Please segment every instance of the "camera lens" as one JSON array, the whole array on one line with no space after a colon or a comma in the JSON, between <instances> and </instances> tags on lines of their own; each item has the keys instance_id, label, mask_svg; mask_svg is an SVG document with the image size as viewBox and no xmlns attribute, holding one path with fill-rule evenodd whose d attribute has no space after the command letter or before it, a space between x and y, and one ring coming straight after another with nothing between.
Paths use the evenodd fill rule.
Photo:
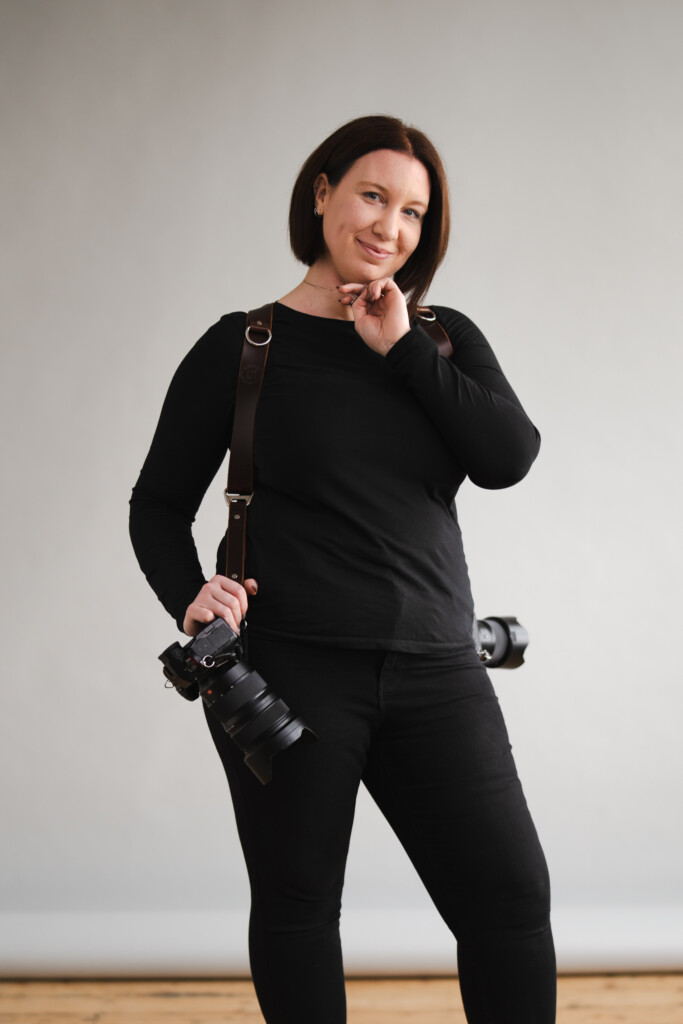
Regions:
<instances>
[{"instance_id":1,"label":"camera lens","mask_svg":"<svg viewBox=\"0 0 683 1024\"><path fill-rule=\"evenodd\" d=\"M271 691L262 677L242 659L232 666L210 671L200 684L200 692L204 702L232 739L245 754L244 762L264 785L272 779L272 758L278 753L300 740L312 742L317 738L315 733L307 727L303 721L292 713L288 706Z\"/></svg>"},{"instance_id":2,"label":"camera lens","mask_svg":"<svg viewBox=\"0 0 683 1024\"><path fill-rule=\"evenodd\" d=\"M474 636L480 659L489 668L499 667L512 669L521 666L524 662L524 653L529 641L529 634L513 615L504 617L489 617L483 620L475 620L474 629Z\"/></svg>"}]
</instances>

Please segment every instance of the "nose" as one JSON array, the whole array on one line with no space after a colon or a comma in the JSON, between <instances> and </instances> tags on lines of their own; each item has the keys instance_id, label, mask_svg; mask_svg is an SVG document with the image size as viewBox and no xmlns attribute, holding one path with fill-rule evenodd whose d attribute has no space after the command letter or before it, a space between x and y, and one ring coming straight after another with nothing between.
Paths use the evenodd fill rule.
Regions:
<instances>
[{"instance_id":1,"label":"nose","mask_svg":"<svg viewBox=\"0 0 683 1024\"><path fill-rule=\"evenodd\" d=\"M386 241L393 241L398 237L399 211L386 205L376 220L373 226L374 233L380 238Z\"/></svg>"}]
</instances>

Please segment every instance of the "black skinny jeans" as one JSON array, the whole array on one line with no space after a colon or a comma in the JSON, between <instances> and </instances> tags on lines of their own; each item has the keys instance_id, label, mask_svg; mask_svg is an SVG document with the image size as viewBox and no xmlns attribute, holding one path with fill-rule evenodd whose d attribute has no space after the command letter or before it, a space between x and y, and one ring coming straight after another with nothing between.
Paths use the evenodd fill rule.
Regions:
<instances>
[{"instance_id":1,"label":"black skinny jeans","mask_svg":"<svg viewBox=\"0 0 683 1024\"><path fill-rule=\"evenodd\" d=\"M250 954L255 989L267 1024L345 1024L346 1010L339 923L344 872L359 782L363 781L405 848L435 904L458 942L458 974L469 1024L551 1024L555 1019L555 959L549 920L549 883L545 860L520 785L497 698L473 650L455 655L429 655L328 648L250 637L249 661L279 695L319 734L315 744L298 743L274 758L272 782L264 787L242 763L242 755L210 713L206 717L228 777L251 885Z\"/></svg>"}]
</instances>

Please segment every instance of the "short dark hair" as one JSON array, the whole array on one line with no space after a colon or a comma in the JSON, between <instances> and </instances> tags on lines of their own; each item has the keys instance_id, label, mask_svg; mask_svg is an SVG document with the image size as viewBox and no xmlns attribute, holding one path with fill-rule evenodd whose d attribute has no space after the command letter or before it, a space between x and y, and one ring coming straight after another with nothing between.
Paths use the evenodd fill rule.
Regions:
<instances>
[{"instance_id":1,"label":"short dark hair","mask_svg":"<svg viewBox=\"0 0 683 1024\"><path fill-rule=\"evenodd\" d=\"M393 279L406 296L410 316L414 315L446 252L450 227L450 211L447 179L441 159L434 145L422 131L394 117L383 115L370 115L355 119L343 125L330 135L305 161L293 187L289 216L289 231L291 248L297 259L310 267L325 251L321 219L314 216L314 185L320 174L325 173L332 187L337 185L355 161L371 152L387 148L414 157L426 167L430 180L430 203L423 222L420 240L416 249Z\"/></svg>"}]
</instances>

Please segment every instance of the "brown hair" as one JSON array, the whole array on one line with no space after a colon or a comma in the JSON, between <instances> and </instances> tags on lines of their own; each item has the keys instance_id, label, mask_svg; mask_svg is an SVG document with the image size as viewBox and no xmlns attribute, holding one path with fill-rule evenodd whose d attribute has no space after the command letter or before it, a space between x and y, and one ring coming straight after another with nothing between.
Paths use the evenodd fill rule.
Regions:
<instances>
[{"instance_id":1,"label":"brown hair","mask_svg":"<svg viewBox=\"0 0 683 1024\"><path fill-rule=\"evenodd\" d=\"M369 115L352 120L336 130L311 154L303 165L293 187L289 217L289 231L291 248L297 259L310 266L325 253L321 219L314 216L314 184L320 174L325 173L332 187L337 185L355 161L371 152L382 149L394 150L416 158L426 167L430 180L430 203L422 224L420 240L416 249L394 277L396 283L406 296L409 314L413 317L446 252L450 226L448 185L443 165L437 150L424 133L394 117L382 115Z\"/></svg>"}]
</instances>

